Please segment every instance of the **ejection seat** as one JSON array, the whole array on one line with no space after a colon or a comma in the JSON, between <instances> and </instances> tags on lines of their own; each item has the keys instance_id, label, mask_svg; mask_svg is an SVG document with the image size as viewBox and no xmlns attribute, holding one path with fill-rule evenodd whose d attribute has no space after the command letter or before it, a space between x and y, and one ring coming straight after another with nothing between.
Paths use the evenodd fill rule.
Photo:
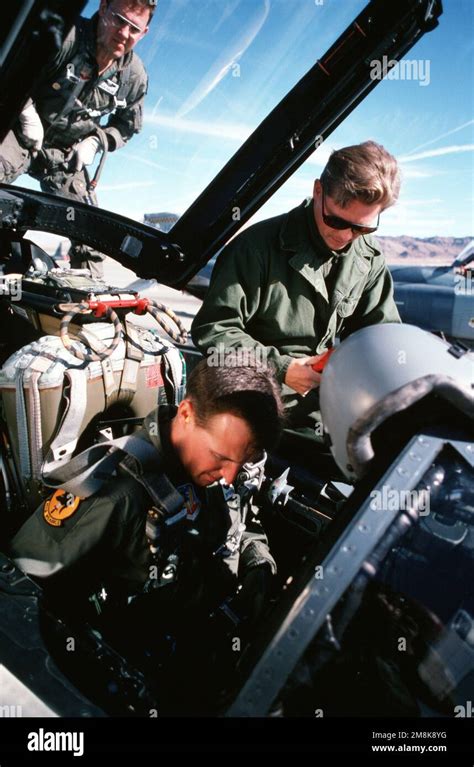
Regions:
<instances>
[{"instance_id":1,"label":"ejection seat","mask_svg":"<svg viewBox=\"0 0 474 767\"><path fill-rule=\"evenodd\" d=\"M29 323L32 332L24 336L29 342L20 341L0 369L1 430L2 438L0 459L4 501L12 533L51 491L46 484L48 475L69 461L72 456L97 441L123 436L138 428L146 415L159 403L177 404L183 395L186 375L183 354L170 342L163 339L156 328L137 325L129 312L151 313L176 341L185 340L185 331L173 313L152 301L141 298L136 292L113 288L90 277L86 270L70 270L51 267L51 259L36 246L30 245L31 264L24 272L4 276L2 303L6 303L11 325ZM159 311L165 311L177 324L179 332L170 329L160 316ZM7 289L16 280L21 289L10 296Z\"/></svg>"}]
</instances>

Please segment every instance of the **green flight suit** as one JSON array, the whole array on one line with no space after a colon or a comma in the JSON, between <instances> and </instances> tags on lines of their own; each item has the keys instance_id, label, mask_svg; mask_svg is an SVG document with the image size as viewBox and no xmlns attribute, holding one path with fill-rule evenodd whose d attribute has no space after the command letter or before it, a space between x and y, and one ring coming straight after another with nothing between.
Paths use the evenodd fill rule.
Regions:
<instances>
[{"instance_id":1,"label":"green flight suit","mask_svg":"<svg viewBox=\"0 0 474 767\"><path fill-rule=\"evenodd\" d=\"M144 487L131 477L121 475L107 480L98 493L84 500L70 498L68 507L66 495L60 497L64 499L54 507L51 498L44 502L23 525L11 541L9 553L23 570L37 577L44 577L73 584L76 592L91 593L101 582L111 584L122 593L139 593L147 583L156 564L146 534L147 512L154 505ZM240 534L239 525L242 521L242 510L235 496L228 502L222 502L222 489L217 485L197 489L185 472L170 442L170 423L176 412L175 406L160 406L148 416L139 435L153 444L156 449L156 473L165 475L183 497L183 510L186 514L179 524L173 525L179 532L173 539L173 546L193 527L201 537L200 550L212 563L212 577L219 592L231 588L247 572L258 566L268 564L272 572L277 571L262 529L252 514L246 520L246 530ZM228 548L229 541L236 541L235 550Z\"/></svg>"},{"instance_id":2,"label":"green flight suit","mask_svg":"<svg viewBox=\"0 0 474 767\"><path fill-rule=\"evenodd\" d=\"M0 182L11 183L23 173L29 173L40 181L43 191L58 193L85 201L85 189L81 187L82 175L67 183L75 175L67 167L67 158L76 143L95 133L96 127L100 125L106 136L109 152L123 147L130 138L142 129L144 100L148 85L147 74L139 57L133 50L114 62L105 72L99 75L96 59L96 45L98 13L91 19L80 18L67 37L60 51L43 73L32 95L33 102L44 126L43 151L33 160L29 151L23 147L18 124L9 132L0 146Z\"/></svg>"},{"instance_id":3,"label":"green flight suit","mask_svg":"<svg viewBox=\"0 0 474 767\"><path fill-rule=\"evenodd\" d=\"M88 188L89 180L87 169L75 170L70 160L74 145L87 137L95 134L98 125L104 130L109 153L123 147L130 138L142 129L144 100L148 85L148 78L141 60L133 50L115 61L105 72L99 76L96 55L98 13L90 19L80 18L67 36L61 49L41 76L32 96L35 107L41 119L45 132L42 150L35 156L23 145L19 126L15 125L0 144L0 182L11 183L25 172L38 180L43 191L61 195L76 201L97 205L96 193ZM89 268L94 276L102 278L104 254L73 241L70 253L73 268Z\"/></svg>"},{"instance_id":4,"label":"green flight suit","mask_svg":"<svg viewBox=\"0 0 474 767\"><path fill-rule=\"evenodd\" d=\"M45 146L67 148L94 132L95 127L100 123L107 137L109 152L124 146L129 139L142 128L144 99L148 85L148 78L142 62L134 50L115 60L107 70L99 75L96 56L98 13L90 19L80 18L67 37L59 53L48 67L32 95L33 101L45 128Z\"/></svg>"},{"instance_id":5,"label":"green flight suit","mask_svg":"<svg viewBox=\"0 0 474 767\"><path fill-rule=\"evenodd\" d=\"M319 398L317 388L303 398L283 383L289 365L294 358L319 354L334 344L336 337L344 338L362 327L383 322L399 322L400 318L393 298L393 283L376 238L367 235L358 237L344 253L329 250L320 236L315 223L312 198L286 214L256 224L245 230L228 245L219 257L214 268L208 293L192 324L192 337L197 347L205 354L220 347L224 352L241 347L250 349L273 365L277 378L282 385L283 398L290 414L290 424L295 427L308 426L314 430L314 424L319 418Z\"/></svg>"}]
</instances>

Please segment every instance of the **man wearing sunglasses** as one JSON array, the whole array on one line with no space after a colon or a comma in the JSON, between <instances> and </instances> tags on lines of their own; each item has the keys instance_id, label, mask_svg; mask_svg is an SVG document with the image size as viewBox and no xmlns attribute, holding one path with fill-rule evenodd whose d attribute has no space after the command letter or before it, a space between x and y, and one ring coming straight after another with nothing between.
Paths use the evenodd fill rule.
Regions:
<instances>
[{"instance_id":1,"label":"man wearing sunglasses","mask_svg":"<svg viewBox=\"0 0 474 767\"><path fill-rule=\"evenodd\" d=\"M334 151L319 179L315 180L312 198L286 214L257 224L245 230L226 247L217 261L206 298L193 323L192 334L195 344L205 353L211 349L240 347L258 349L260 358L272 362L282 387L290 424L312 436L320 436L318 389L321 377L312 367L334 342L367 325L401 321L393 299L393 285L379 243L372 235L378 228L381 213L397 201L400 183L397 161L383 147L372 141Z\"/></svg>"},{"instance_id":2,"label":"man wearing sunglasses","mask_svg":"<svg viewBox=\"0 0 474 767\"><path fill-rule=\"evenodd\" d=\"M133 135L141 130L143 105L148 83L145 68L133 49L146 33L156 5L156 0L100 0L99 10L90 20L80 17L35 88L16 125L0 145L0 181L10 183L26 172L39 181L43 191L59 194L78 201L96 205L95 185L88 170L99 151L106 153L120 149ZM88 267L96 278L102 276L104 255L77 243L70 250L71 266L77 268Z\"/></svg>"}]
</instances>

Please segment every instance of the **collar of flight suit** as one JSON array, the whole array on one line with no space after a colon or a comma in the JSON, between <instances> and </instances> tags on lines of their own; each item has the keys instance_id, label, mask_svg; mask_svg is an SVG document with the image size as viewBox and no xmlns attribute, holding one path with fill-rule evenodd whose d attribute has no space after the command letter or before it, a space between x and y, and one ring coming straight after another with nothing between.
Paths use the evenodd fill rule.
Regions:
<instances>
[{"instance_id":1,"label":"collar of flight suit","mask_svg":"<svg viewBox=\"0 0 474 767\"><path fill-rule=\"evenodd\" d=\"M309 198L296 208L290 211L284 219L280 231L280 247L291 255L288 262L334 309L347 296L358 289L358 284L366 281L374 256L382 254L374 237L361 236L354 240L345 252L332 251L325 244L320 235L315 222L313 211L313 199ZM331 259L339 261L337 286L331 299L328 295L324 272L324 268Z\"/></svg>"},{"instance_id":2,"label":"collar of flight suit","mask_svg":"<svg viewBox=\"0 0 474 767\"><path fill-rule=\"evenodd\" d=\"M145 418L142 429L142 434L153 446L159 454L160 458L164 459L169 446L167 437L165 437L165 432L168 428L170 423L177 413L177 407L173 405L158 405Z\"/></svg>"},{"instance_id":3,"label":"collar of flight suit","mask_svg":"<svg viewBox=\"0 0 474 767\"><path fill-rule=\"evenodd\" d=\"M176 415L178 407L171 405L159 405L146 416L142 429L136 436L140 435L151 443L158 453L157 464L160 468L160 472L166 475L173 485L176 487L183 484L194 484L180 460L171 442L170 435L171 422Z\"/></svg>"}]
</instances>

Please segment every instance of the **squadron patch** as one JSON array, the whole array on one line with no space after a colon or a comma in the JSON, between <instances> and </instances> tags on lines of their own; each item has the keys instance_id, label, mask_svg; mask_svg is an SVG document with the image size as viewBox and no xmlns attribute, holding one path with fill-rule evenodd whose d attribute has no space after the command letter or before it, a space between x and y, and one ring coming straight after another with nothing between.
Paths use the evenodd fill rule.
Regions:
<instances>
[{"instance_id":1,"label":"squadron patch","mask_svg":"<svg viewBox=\"0 0 474 767\"><path fill-rule=\"evenodd\" d=\"M69 492L62 489L57 489L52 497L45 501L43 515L45 520L49 525L57 527L61 526L66 519L70 517L75 513L79 506L81 499Z\"/></svg>"},{"instance_id":2,"label":"squadron patch","mask_svg":"<svg viewBox=\"0 0 474 767\"><path fill-rule=\"evenodd\" d=\"M195 488L192 484L186 484L177 488L178 492L184 497L185 501L183 509L186 513L186 518L189 520L194 521L198 515L201 508L201 504L197 496Z\"/></svg>"}]
</instances>

